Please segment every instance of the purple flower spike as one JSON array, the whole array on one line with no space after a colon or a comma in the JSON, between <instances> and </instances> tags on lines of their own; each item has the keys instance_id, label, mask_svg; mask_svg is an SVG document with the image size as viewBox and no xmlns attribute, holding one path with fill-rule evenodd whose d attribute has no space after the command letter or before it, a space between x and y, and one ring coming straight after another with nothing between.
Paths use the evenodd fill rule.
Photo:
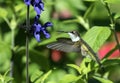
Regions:
<instances>
[{"instance_id":1,"label":"purple flower spike","mask_svg":"<svg viewBox=\"0 0 120 83\"><path fill-rule=\"evenodd\" d=\"M50 22L48 22L43 25L45 26L41 26L41 24L36 23L38 24L34 23L32 27L33 29L34 36L39 43L40 41L40 32L42 32L45 36L46 38L50 38L50 35L46 29L47 27L52 26L52 23Z\"/></svg>"},{"instance_id":2,"label":"purple flower spike","mask_svg":"<svg viewBox=\"0 0 120 83\"><path fill-rule=\"evenodd\" d=\"M38 23L40 16L41 15L37 15L36 14L34 23L37 24L38 24Z\"/></svg>"},{"instance_id":3,"label":"purple flower spike","mask_svg":"<svg viewBox=\"0 0 120 83\"><path fill-rule=\"evenodd\" d=\"M35 0L35 3L37 4L42 0Z\"/></svg>"},{"instance_id":4,"label":"purple flower spike","mask_svg":"<svg viewBox=\"0 0 120 83\"><path fill-rule=\"evenodd\" d=\"M41 13L41 9L37 6L39 5L34 5L34 10L36 11L37 15L40 15Z\"/></svg>"},{"instance_id":5,"label":"purple flower spike","mask_svg":"<svg viewBox=\"0 0 120 83\"><path fill-rule=\"evenodd\" d=\"M30 5L31 4L31 0L24 0L24 1L26 5Z\"/></svg>"},{"instance_id":6,"label":"purple flower spike","mask_svg":"<svg viewBox=\"0 0 120 83\"><path fill-rule=\"evenodd\" d=\"M37 24L36 29L37 32L40 32L41 26L40 24Z\"/></svg>"},{"instance_id":7,"label":"purple flower spike","mask_svg":"<svg viewBox=\"0 0 120 83\"><path fill-rule=\"evenodd\" d=\"M47 28L45 27L50 27L54 25L50 22L46 22L43 27L44 27Z\"/></svg>"},{"instance_id":8,"label":"purple flower spike","mask_svg":"<svg viewBox=\"0 0 120 83\"><path fill-rule=\"evenodd\" d=\"M40 4L40 9L44 11L44 3L40 3L39 6Z\"/></svg>"},{"instance_id":9,"label":"purple flower spike","mask_svg":"<svg viewBox=\"0 0 120 83\"><path fill-rule=\"evenodd\" d=\"M31 32L39 43L40 41L40 32L42 32L45 36L46 38L50 38L50 35L46 29L46 28L51 26L54 25L50 22L45 23L42 27L40 23L39 25L39 20L41 12L44 11L44 2L43 4L42 0L24 0L24 1L26 5L30 5L31 4L34 8L35 12L36 10L37 15L35 16L35 20L33 25L32 26L30 30Z\"/></svg>"},{"instance_id":10,"label":"purple flower spike","mask_svg":"<svg viewBox=\"0 0 120 83\"><path fill-rule=\"evenodd\" d=\"M50 38L50 35L46 29L48 27L52 26L52 23L50 22L48 22L44 24L41 29L46 38Z\"/></svg>"},{"instance_id":11,"label":"purple flower spike","mask_svg":"<svg viewBox=\"0 0 120 83\"><path fill-rule=\"evenodd\" d=\"M46 38L50 38L50 34L48 32L45 27L42 27L41 29Z\"/></svg>"},{"instance_id":12,"label":"purple flower spike","mask_svg":"<svg viewBox=\"0 0 120 83\"><path fill-rule=\"evenodd\" d=\"M34 32L34 35L37 41L40 42L40 34L36 32Z\"/></svg>"},{"instance_id":13,"label":"purple flower spike","mask_svg":"<svg viewBox=\"0 0 120 83\"><path fill-rule=\"evenodd\" d=\"M32 26L33 30L34 36L39 43L40 41L40 33L41 25L39 24L35 24Z\"/></svg>"},{"instance_id":14,"label":"purple flower spike","mask_svg":"<svg viewBox=\"0 0 120 83\"><path fill-rule=\"evenodd\" d=\"M50 38L50 34L49 33L45 33L45 36L46 38Z\"/></svg>"}]
</instances>

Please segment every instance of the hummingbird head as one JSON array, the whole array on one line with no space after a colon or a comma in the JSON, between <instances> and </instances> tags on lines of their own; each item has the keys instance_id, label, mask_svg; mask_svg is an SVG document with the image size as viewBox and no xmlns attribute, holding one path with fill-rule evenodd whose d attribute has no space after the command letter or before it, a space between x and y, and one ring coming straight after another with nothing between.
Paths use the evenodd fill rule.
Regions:
<instances>
[{"instance_id":1,"label":"hummingbird head","mask_svg":"<svg viewBox=\"0 0 120 83\"><path fill-rule=\"evenodd\" d=\"M79 33L76 31L70 31L72 32L68 32L69 35L72 41L75 42L79 41L80 39Z\"/></svg>"},{"instance_id":2,"label":"hummingbird head","mask_svg":"<svg viewBox=\"0 0 120 83\"><path fill-rule=\"evenodd\" d=\"M61 32L68 33L68 34L70 37L73 43L74 42L81 40L80 39L80 37L78 32L74 30L75 31L68 32L62 31L58 31Z\"/></svg>"}]
</instances>

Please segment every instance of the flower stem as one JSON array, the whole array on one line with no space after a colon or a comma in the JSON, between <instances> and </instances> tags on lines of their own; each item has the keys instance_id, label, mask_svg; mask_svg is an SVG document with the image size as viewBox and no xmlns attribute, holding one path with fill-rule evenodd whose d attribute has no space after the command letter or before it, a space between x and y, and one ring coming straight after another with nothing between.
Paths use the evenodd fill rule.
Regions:
<instances>
[{"instance_id":1,"label":"flower stem","mask_svg":"<svg viewBox=\"0 0 120 83\"><path fill-rule=\"evenodd\" d=\"M30 23L29 12L29 8L30 10L29 6L27 6L27 10L26 21L26 83L29 83L29 44L28 46L29 42L29 35L28 35Z\"/></svg>"},{"instance_id":2,"label":"flower stem","mask_svg":"<svg viewBox=\"0 0 120 83\"><path fill-rule=\"evenodd\" d=\"M113 32L115 39L116 42L118 46L119 52L120 55L120 48L119 41L117 37L117 34L115 30L115 23L114 19L112 15L112 13L108 4L109 3L105 3L105 6L108 12L110 18L111 26L110 24L111 28L112 33Z\"/></svg>"},{"instance_id":3,"label":"flower stem","mask_svg":"<svg viewBox=\"0 0 120 83\"><path fill-rule=\"evenodd\" d=\"M28 61L29 57L29 44L28 46L29 40L28 35L26 35L26 83L29 83L29 59Z\"/></svg>"}]
</instances>

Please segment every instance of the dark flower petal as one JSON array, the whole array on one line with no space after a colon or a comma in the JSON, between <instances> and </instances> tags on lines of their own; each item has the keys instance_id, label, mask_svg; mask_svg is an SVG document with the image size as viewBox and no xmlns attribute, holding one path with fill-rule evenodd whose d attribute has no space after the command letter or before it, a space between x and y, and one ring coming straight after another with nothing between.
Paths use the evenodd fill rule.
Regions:
<instances>
[{"instance_id":1,"label":"dark flower petal","mask_svg":"<svg viewBox=\"0 0 120 83\"><path fill-rule=\"evenodd\" d=\"M40 15L36 15L35 18L35 19L34 23L38 24L38 20L39 22Z\"/></svg>"},{"instance_id":2,"label":"dark flower petal","mask_svg":"<svg viewBox=\"0 0 120 83\"><path fill-rule=\"evenodd\" d=\"M40 16L41 15L36 15L35 18L37 20L39 20Z\"/></svg>"},{"instance_id":3,"label":"dark flower petal","mask_svg":"<svg viewBox=\"0 0 120 83\"><path fill-rule=\"evenodd\" d=\"M35 32L40 32L41 26L40 24L34 24L35 30Z\"/></svg>"},{"instance_id":4,"label":"dark flower petal","mask_svg":"<svg viewBox=\"0 0 120 83\"><path fill-rule=\"evenodd\" d=\"M44 27L47 28L45 27L50 27L54 25L50 22L46 22L43 27Z\"/></svg>"},{"instance_id":5,"label":"dark flower petal","mask_svg":"<svg viewBox=\"0 0 120 83\"><path fill-rule=\"evenodd\" d=\"M34 36L39 43L40 41L40 34L36 32L34 32Z\"/></svg>"},{"instance_id":6,"label":"dark flower petal","mask_svg":"<svg viewBox=\"0 0 120 83\"><path fill-rule=\"evenodd\" d=\"M31 0L31 5L34 6L35 2L34 0Z\"/></svg>"},{"instance_id":7,"label":"dark flower petal","mask_svg":"<svg viewBox=\"0 0 120 83\"><path fill-rule=\"evenodd\" d=\"M30 5L31 4L31 0L24 0L24 1L26 5Z\"/></svg>"},{"instance_id":8,"label":"dark flower petal","mask_svg":"<svg viewBox=\"0 0 120 83\"><path fill-rule=\"evenodd\" d=\"M35 20L33 25L32 25L31 29L30 29L32 33L38 42L40 42L40 32L42 32L45 36L46 38L50 38L50 35L46 29L46 28L51 26L54 25L50 22L45 23L42 27L41 24L38 23L40 17L41 11L44 11L44 2L43 4L42 0L24 0L24 1L26 5L30 5L31 4L34 8L35 12L36 10L37 15L35 16Z\"/></svg>"},{"instance_id":9,"label":"dark flower petal","mask_svg":"<svg viewBox=\"0 0 120 83\"><path fill-rule=\"evenodd\" d=\"M44 3L39 3L40 9L44 11Z\"/></svg>"},{"instance_id":10,"label":"dark flower petal","mask_svg":"<svg viewBox=\"0 0 120 83\"><path fill-rule=\"evenodd\" d=\"M40 31L42 27L40 24L38 24L34 23L32 29L33 27L34 32L33 30L34 36L39 43L40 41Z\"/></svg>"},{"instance_id":11,"label":"dark flower petal","mask_svg":"<svg viewBox=\"0 0 120 83\"><path fill-rule=\"evenodd\" d=\"M34 0L37 5L41 0Z\"/></svg>"},{"instance_id":12,"label":"dark flower petal","mask_svg":"<svg viewBox=\"0 0 120 83\"><path fill-rule=\"evenodd\" d=\"M38 24L36 28L37 29L35 30L40 32L40 30L42 26L39 24Z\"/></svg>"},{"instance_id":13,"label":"dark flower petal","mask_svg":"<svg viewBox=\"0 0 120 83\"><path fill-rule=\"evenodd\" d=\"M48 33L46 33L45 36L46 38L50 38L50 34Z\"/></svg>"},{"instance_id":14,"label":"dark flower petal","mask_svg":"<svg viewBox=\"0 0 120 83\"><path fill-rule=\"evenodd\" d=\"M40 15L41 14L41 10L38 5L34 5L34 10L36 11L37 15Z\"/></svg>"},{"instance_id":15,"label":"dark flower petal","mask_svg":"<svg viewBox=\"0 0 120 83\"><path fill-rule=\"evenodd\" d=\"M43 26L42 31L46 38L50 38L50 34L46 31L48 30L43 29L45 28Z\"/></svg>"}]
</instances>

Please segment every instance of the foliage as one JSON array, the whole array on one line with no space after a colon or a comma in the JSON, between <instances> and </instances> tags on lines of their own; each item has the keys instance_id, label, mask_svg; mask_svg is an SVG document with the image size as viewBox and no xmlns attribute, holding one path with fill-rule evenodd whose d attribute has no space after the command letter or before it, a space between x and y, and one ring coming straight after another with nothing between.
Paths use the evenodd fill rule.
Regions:
<instances>
[{"instance_id":1,"label":"foliage","mask_svg":"<svg viewBox=\"0 0 120 83\"><path fill-rule=\"evenodd\" d=\"M104 66L105 70L103 72L96 62L88 58L86 58L82 59L81 55L77 53L61 53L62 57L60 61L56 62L53 61L51 56L53 51L49 49L46 48L46 45L56 40L56 38L63 37L69 37L67 34L63 33L56 32L60 30L64 31L68 31L77 30L80 34L83 39L90 45L93 50L94 50L97 54L102 45L103 45L107 42L116 41L111 37L115 34L113 31L119 32L120 20L119 0L74 0L76 1L70 0L43 0L45 6L44 10L41 15L39 22L43 24L48 21L52 21L54 27L46 29L51 33L51 38L47 39L46 40L42 34L41 37L41 42L38 43L35 39L31 34L29 35L30 39L29 44L29 71L30 81L33 83L119 83L120 81L120 70L119 63L120 65L120 60L119 58L111 59L107 58L116 50L117 50L120 45L116 44L116 47L107 54L101 61ZM26 61L25 54L25 38L24 25L26 21L26 5L25 5L23 0L0 0L0 12L1 10L0 17L0 79L1 83L7 83L11 81L11 80L15 83L24 83L25 81L26 69L25 65ZM36 14L31 6L30 11L30 22L32 25L34 21L34 17ZM8 69L10 69L11 65L11 59L14 61L13 78L10 77ZM105 4L106 2L112 14L112 18L114 19L115 23L112 24L110 20L111 20L106 7ZM115 27L111 29L112 25L115 25Z\"/></svg>"},{"instance_id":2,"label":"foliage","mask_svg":"<svg viewBox=\"0 0 120 83\"><path fill-rule=\"evenodd\" d=\"M8 76L7 75L9 71L6 71L4 75L0 75L0 83L7 83L11 81L12 80L14 79Z\"/></svg>"}]
</instances>

